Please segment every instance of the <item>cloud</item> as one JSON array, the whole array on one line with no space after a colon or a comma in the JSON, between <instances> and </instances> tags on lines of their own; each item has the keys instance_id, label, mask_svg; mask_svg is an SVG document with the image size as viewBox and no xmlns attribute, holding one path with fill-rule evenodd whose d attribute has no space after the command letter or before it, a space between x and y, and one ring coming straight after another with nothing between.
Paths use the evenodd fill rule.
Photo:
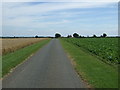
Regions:
<instances>
[{"instance_id":1,"label":"cloud","mask_svg":"<svg viewBox=\"0 0 120 90\"><path fill-rule=\"evenodd\" d=\"M0 1L0 35L2 35L2 3Z\"/></svg>"},{"instance_id":2,"label":"cloud","mask_svg":"<svg viewBox=\"0 0 120 90\"><path fill-rule=\"evenodd\" d=\"M68 9L87 8L92 8L103 7L107 6L111 4L110 2L108 3L105 2L101 3L96 2L98 3L93 2L95 3L48 3L33 5L27 5L23 3L4 3L3 5L3 9L5 14L3 15L8 15L8 14L13 17L16 16L18 17L19 16L35 15L44 13L54 11L58 11Z\"/></svg>"},{"instance_id":3,"label":"cloud","mask_svg":"<svg viewBox=\"0 0 120 90\"><path fill-rule=\"evenodd\" d=\"M119 2L119 0L3 0L3 2Z\"/></svg>"},{"instance_id":4,"label":"cloud","mask_svg":"<svg viewBox=\"0 0 120 90\"><path fill-rule=\"evenodd\" d=\"M20 32L18 32L19 33L23 32L28 33L29 31L29 35L33 30L37 33L43 33L42 29L43 31L44 29L44 33L50 33L50 31L57 32L54 30L58 30L60 33L60 30L62 30L61 32L66 32L66 30L71 30L72 33L74 29L78 30L80 27L81 23L85 24L83 25L84 27L88 26L92 26L94 25L96 21L100 21L102 27L103 23L104 25L103 21L106 20L110 20L114 21L114 14L116 15L117 13L115 8L116 8L117 3L109 2L90 2L72 3L36 3L30 2L32 3L28 3L20 2L22 3L17 2L11 3L6 2L4 3L3 4L3 26L5 27L4 32L9 34L10 30L17 33L18 30L23 30ZM102 12L98 11L99 9L100 7ZM107 10L103 10L106 8L110 8ZM83 23L83 22L87 22L87 26L86 23ZM91 24L90 21L93 21ZM97 17L98 15L99 17L99 18ZM106 17L110 16L109 17L109 18ZM108 22L106 21L105 21L106 23ZM83 29L84 30L87 28ZM102 9L103 7L104 9ZM108 25L110 25L109 23ZM106 15L108 16L105 16ZM113 25L114 27L114 24ZM91 28L92 30L92 27Z\"/></svg>"}]
</instances>

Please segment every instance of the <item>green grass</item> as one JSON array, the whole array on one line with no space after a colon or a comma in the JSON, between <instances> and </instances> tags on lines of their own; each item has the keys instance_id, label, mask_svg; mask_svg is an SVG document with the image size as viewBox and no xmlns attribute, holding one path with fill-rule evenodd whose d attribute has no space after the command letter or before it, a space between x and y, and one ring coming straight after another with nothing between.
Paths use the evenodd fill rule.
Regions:
<instances>
[{"instance_id":1,"label":"green grass","mask_svg":"<svg viewBox=\"0 0 120 90\"><path fill-rule=\"evenodd\" d=\"M46 44L51 40L49 39L50 40L45 40L41 41L38 43L36 43L32 45L26 47L16 51L12 53L6 54L8 55L3 55L2 58L2 77L8 73L9 73L11 69L15 67L22 62L28 57L32 54L34 53L40 48Z\"/></svg>"},{"instance_id":2,"label":"green grass","mask_svg":"<svg viewBox=\"0 0 120 90\"><path fill-rule=\"evenodd\" d=\"M71 57L75 63L76 63L75 68L80 75L81 75L83 79L89 83L92 87L97 88L118 88L118 72L116 67L113 67L103 62L97 58L93 56L89 53L87 53L80 49L80 47L74 45L68 42L63 39L60 39L61 43L62 43L63 47L66 51Z\"/></svg>"}]
</instances>

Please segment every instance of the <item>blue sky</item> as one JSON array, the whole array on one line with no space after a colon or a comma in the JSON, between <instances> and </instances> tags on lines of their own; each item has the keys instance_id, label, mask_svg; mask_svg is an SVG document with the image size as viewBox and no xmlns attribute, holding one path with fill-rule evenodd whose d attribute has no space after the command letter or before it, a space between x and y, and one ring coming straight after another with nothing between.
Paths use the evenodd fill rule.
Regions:
<instances>
[{"instance_id":1,"label":"blue sky","mask_svg":"<svg viewBox=\"0 0 120 90\"><path fill-rule=\"evenodd\" d=\"M113 35L117 35L118 33L118 3L116 2L70 2L8 2L4 2L3 5L3 36L33 36L37 35L42 36L55 36L53 35L57 32L60 33L64 36L67 36L68 34L72 34L75 32L79 33L81 35L85 35L85 36L89 35L89 36L94 34L99 35L103 34L101 33L106 33L111 36Z\"/></svg>"}]
</instances>

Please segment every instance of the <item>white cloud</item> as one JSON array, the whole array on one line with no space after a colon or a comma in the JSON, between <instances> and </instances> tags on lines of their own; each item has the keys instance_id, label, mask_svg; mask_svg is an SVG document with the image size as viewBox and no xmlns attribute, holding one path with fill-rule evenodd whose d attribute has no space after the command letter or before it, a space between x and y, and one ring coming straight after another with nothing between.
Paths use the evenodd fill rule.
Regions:
<instances>
[{"instance_id":1,"label":"white cloud","mask_svg":"<svg viewBox=\"0 0 120 90\"><path fill-rule=\"evenodd\" d=\"M3 0L3 2L119 2L119 0Z\"/></svg>"},{"instance_id":2,"label":"white cloud","mask_svg":"<svg viewBox=\"0 0 120 90\"><path fill-rule=\"evenodd\" d=\"M23 28L28 28L28 30L32 32L33 30L38 29L49 28L50 26L50 29L53 28L52 30L55 31L57 27L54 26L58 26L60 27L60 25L64 26L65 25L72 22L71 20L64 18L67 17L72 17L77 14L81 15L82 14L92 14L96 12L87 11L75 12L76 13L70 12L63 12L65 10L72 9L90 8L105 7L111 7L113 3L114 4L116 3L108 2L90 2L72 3L48 3L36 4L32 5L29 3L21 3L17 2L15 3L3 3L3 24L5 27L10 26L10 27ZM61 20L57 20L57 18L62 18ZM57 10L58 12L56 15L54 15ZM86 20L87 23L87 21L84 17L83 20ZM96 20L94 17L94 21ZM105 17L104 17L105 19L107 18ZM54 29L53 27L54 27L56 28ZM58 11L63 11L61 12ZM115 11L110 11L113 12ZM51 14L50 16L48 15ZM72 26L67 26L70 27ZM15 0L17 1L19 0ZM90 18L89 16L88 18ZM64 31L66 31L65 29ZM116 4L117 6L117 3ZM52 20L49 20L50 19Z\"/></svg>"},{"instance_id":3,"label":"white cloud","mask_svg":"<svg viewBox=\"0 0 120 90\"><path fill-rule=\"evenodd\" d=\"M103 2L105 3L48 3L33 5L31 5L23 3L3 3L3 11L4 9L3 16L3 20L6 22L2 23L7 26L17 26L21 27L24 26L24 27L33 25L35 27L45 26L49 25L58 24L68 23L70 21L66 20L56 21L57 22L50 21L52 22L48 21L47 22L43 21L43 22L40 20L44 20L46 18L51 18L51 16L41 16L45 13L53 11L56 11L68 9L79 8L83 8L102 7L110 4L112 3L107 3ZM69 13L63 13L63 18L65 15L70 16ZM35 20L39 20L39 22L34 22ZM33 17L31 17L31 15L36 15ZM82 12L85 13L87 12ZM35 16L38 15L37 17ZM53 16L52 18L54 18Z\"/></svg>"},{"instance_id":4,"label":"white cloud","mask_svg":"<svg viewBox=\"0 0 120 90\"><path fill-rule=\"evenodd\" d=\"M1 0L0 1L0 37L2 34L2 5Z\"/></svg>"},{"instance_id":5,"label":"white cloud","mask_svg":"<svg viewBox=\"0 0 120 90\"><path fill-rule=\"evenodd\" d=\"M63 3L59 4L55 3L49 3L34 5L26 5L22 4L24 5L17 3L12 3L14 4L10 3L6 3L2 4L4 5L3 7L5 15L14 16L12 17L16 16L29 15L40 14L52 11L61 10L69 9L80 8L93 8L100 7L104 7L112 3L108 2L110 3L106 2L98 3L99 2L95 3L97 2L90 3L86 2L87 3Z\"/></svg>"}]
</instances>

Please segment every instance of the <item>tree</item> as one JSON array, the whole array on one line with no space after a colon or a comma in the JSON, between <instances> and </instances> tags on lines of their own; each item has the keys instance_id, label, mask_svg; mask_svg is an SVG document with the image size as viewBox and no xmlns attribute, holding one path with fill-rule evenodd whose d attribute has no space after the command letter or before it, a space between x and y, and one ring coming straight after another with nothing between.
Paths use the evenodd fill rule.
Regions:
<instances>
[{"instance_id":1,"label":"tree","mask_svg":"<svg viewBox=\"0 0 120 90\"><path fill-rule=\"evenodd\" d=\"M97 37L94 33L93 37Z\"/></svg>"},{"instance_id":2,"label":"tree","mask_svg":"<svg viewBox=\"0 0 120 90\"><path fill-rule=\"evenodd\" d=\"M101 34L100 37L103 37Z\"/></svg>"},{"instance_id":3,"label":"tree","mask_svg":"<svg viewBox=\"0 0 120 90\"><path fill-rule=\"evenodd\" d=\"M66 37L70 38L73 36L69 35Z\"/></svg>"},{"instance_id":4,"label":"tree","mask_svg":"<svg viewBox=\"0 0 120 90\"><path fill-rule=\"evenodd\" d=\"M75 33L74 32L73 37L78 38L79 36L79 34Z\"/></svg>"},{"instance_id":5,"label":"tree","mask_svg":"<svg viewBox=\"0 0 120 90\"><path fill-rule=\"evenodd\" d=\"M38 38L37 34L35 37L36 38Z\"/></svg>"},{"instance_id":6,"label":"tree","mask_svg":"<svg viewBox=\"0 0 120 90\"><path fill-rule=\"evenodd\" d=\"M62 36L58 33L56 33L55 36L55 38L58 38Z\"/></svg>"},{"instance_id":7,"label":"tree","mask_svg":"<svg viewBox=\"0 0 120 90\"><path fill-rule=\"evenodd\" d=\"M104 33L103 32L103 37L106 37L108 35Z\"/></svg>"}]
</instances>

